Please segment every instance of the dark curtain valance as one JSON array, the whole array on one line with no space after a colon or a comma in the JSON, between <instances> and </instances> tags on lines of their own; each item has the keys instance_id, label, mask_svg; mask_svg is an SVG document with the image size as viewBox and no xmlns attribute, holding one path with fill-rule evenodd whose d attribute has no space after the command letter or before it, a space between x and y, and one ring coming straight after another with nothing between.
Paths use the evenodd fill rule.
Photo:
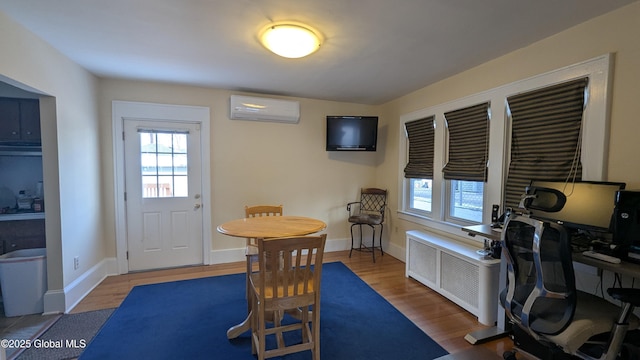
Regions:
<instances>
[{"instance_id":1,"label":"dark curtain valance","mask_svg":"<svg viewBox=\"0 0 640 360\"><path fill-rule=\"evenodd\" d=\"M589 78L583 78L508 97L507 102L512 127L511 142L511 159L505 189L505 207L517 207L527 185L533 180L575 181L581 179L582 167L580 160L582 119L585 103L585 91Z\"/></svg>"},{"instance_id":2,"label":"dark curtain valance","mask_svg":"<svg viewBox=\"0 0 640 360\"><path fill-rule=\"evenodd\" d=\"M444 179L453 180L480 181L486 182L487 178L487 167L489 143L489 102L477 105L445 113L444 115L446 120L449 136L448 161L443 170Z\"/></svg>"},{"instance_id":3,"label":"dark curtain valance","mask_svg":"<svg viewBox=\"0 0 640 360\"><path fill-rule=\"evenodd\" d=\"M405 178L433 179L434 139L434 127L435 115L429 117L404 123L409 143L409 151L408 162L404 170Z\"/></svg>"}]
</instances>

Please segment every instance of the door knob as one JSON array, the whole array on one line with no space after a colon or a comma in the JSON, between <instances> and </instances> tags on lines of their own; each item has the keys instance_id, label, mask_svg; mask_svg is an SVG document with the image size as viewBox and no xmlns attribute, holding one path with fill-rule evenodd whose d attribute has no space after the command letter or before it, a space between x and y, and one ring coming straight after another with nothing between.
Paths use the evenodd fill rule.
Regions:
<instances>
[{"instance_id":1,"label":"door knob","mask_svg":"<svg viewBox=\"0 0 640 360\"><path fill-rule=\"evenodd\" d=\"M202 205L200 204L195 204L194 206L194 210L196 210L200 208L201 208Z\"/></svg>"}]
</instances>

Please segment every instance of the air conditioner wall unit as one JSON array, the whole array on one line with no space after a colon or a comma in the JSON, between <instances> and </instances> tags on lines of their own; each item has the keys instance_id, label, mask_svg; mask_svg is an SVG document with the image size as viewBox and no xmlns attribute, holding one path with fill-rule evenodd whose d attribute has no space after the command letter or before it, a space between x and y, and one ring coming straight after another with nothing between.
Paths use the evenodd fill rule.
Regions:
<instances>
[{"instance_id":1,"label":"air conditioner wall unit","mask_svg":"<svg viewBox=\"0 0 640 360\"><path fill-rule=\"evenodd\" d=\"M237 120L272 121L287 123L298 123L300 116L300 105L298 101L293 101L277 99L256 97L236 95L231 95L230 100L230 119Z\"/></svg>"}]
</instances>

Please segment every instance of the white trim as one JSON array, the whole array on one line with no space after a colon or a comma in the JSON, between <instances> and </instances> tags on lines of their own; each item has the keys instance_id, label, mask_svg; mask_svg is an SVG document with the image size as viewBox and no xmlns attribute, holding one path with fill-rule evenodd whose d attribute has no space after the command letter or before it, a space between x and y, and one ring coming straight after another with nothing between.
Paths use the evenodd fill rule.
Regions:
<instances>
[{"instance_id":1,"label":"white trim","mask_svg":"<svg viewBox=\"0 0 640 360\"><path fill-rule=\"evenodd\" d=\"M66 307L64 312L69 312L85 297L106 278L109 276L118 274L117 269L117 259L112 257L110 258L106 258L84 273L64 288Z\"/></svg>"},{"instance_id":2,"label":"white trim","mask_svg":"<svg viewBox=\"0 0 640 360\"><path fill-rule=\"evenodd\" d=\"M126 217L124 197L125 186L124 175L124 163L118 159L124 159L124 144L122 140L124 118L131 118L153 120L163 119L169 121L199 123L201 127L202 175L203 245L203 265L211 264L209 255L211 248L211 220L212 208L210 162L210 109L206 107L188 106L150 103L119 101L112 101L112 123L114 152L113 157L115 193L116 257L118 265L118 274L128 273L126 229Z\"/></svg>"},{"instance_id":3,"label":"white trim","mask_svg":"<svg viewBox=\"0 0 640 360\"><path fill-rule=\"evenodd\" d=\"M59 314L65 311L65 294L64 290L60 289L58 290L47 290L44 295L44 310L43 315Z\"/></svg>"},{"instance_id":4,"label":"white trim","mask_svg":"<svg viewBox=\"0 0 640 360\"><path fill-rule=\"evenodd\" d=\"M69 312L85 297L107 277L113 275L117 275L117 259L112 257L104 259L82 274L71 283L61 290L49 290L44 294L45 302L44 315L56 314Z\"/></svg>"},{"instance_id":5,"label":"white trim","mask_svg":"<svg viewBox=\"0 0 640 360\"><path fill-rule=\"evenodd\" d=\"M425 108L400 116L399 146L398 191L398 212L401 219L432 227L437 223L436 229L459 236L459 225L444 223L444 180L440 169L444 166L446 149L446 135L443 116L445 112L487 101L491 103L490 139L489 158L489 182L485 184L484 195L484 204L502 204L502 190L504 186L508 165L506 161L509 151L508 143L509 137L505 106L507 97L520 93L582 77L589 77L589 100L584 115L584 125L582 155L583 180L606 181L609 133L610 96L613 66L612 54L606 54L601 56L582 62L465 97ZM404 177L403 170L407 160L407 150L408 144L404 127L406 122L434 115L436 120L433 192L431 219L427 219L407 211L407 181ZM484 211L483 222L490 223L490 211Z\"/></svg>"}]
</instances>

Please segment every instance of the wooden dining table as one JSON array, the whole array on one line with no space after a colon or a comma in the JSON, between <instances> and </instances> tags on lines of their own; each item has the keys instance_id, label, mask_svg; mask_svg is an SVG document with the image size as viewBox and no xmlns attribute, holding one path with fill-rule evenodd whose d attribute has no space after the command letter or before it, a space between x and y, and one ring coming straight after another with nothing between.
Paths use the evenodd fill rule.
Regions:
<instances>
[{"instance_id":1,"label":"wooden dining table","mask_svg":"<svg viewBox=\"0 0 640 360\"><path fill-rule=\"evenodd\" d=\"M259 217L243 218L229 221L222 224L216 228L219 233L235 237L246 238L254 238L259 239L309 235L321 231L326 228L326 223L320 220L308 217L294 216L265 216ZM249 306L247 317L239 324L228 329L227 334L228 339L232 339L237 337L241 334L250 329L251 308Z\"/></svg>"}]
</instances>

